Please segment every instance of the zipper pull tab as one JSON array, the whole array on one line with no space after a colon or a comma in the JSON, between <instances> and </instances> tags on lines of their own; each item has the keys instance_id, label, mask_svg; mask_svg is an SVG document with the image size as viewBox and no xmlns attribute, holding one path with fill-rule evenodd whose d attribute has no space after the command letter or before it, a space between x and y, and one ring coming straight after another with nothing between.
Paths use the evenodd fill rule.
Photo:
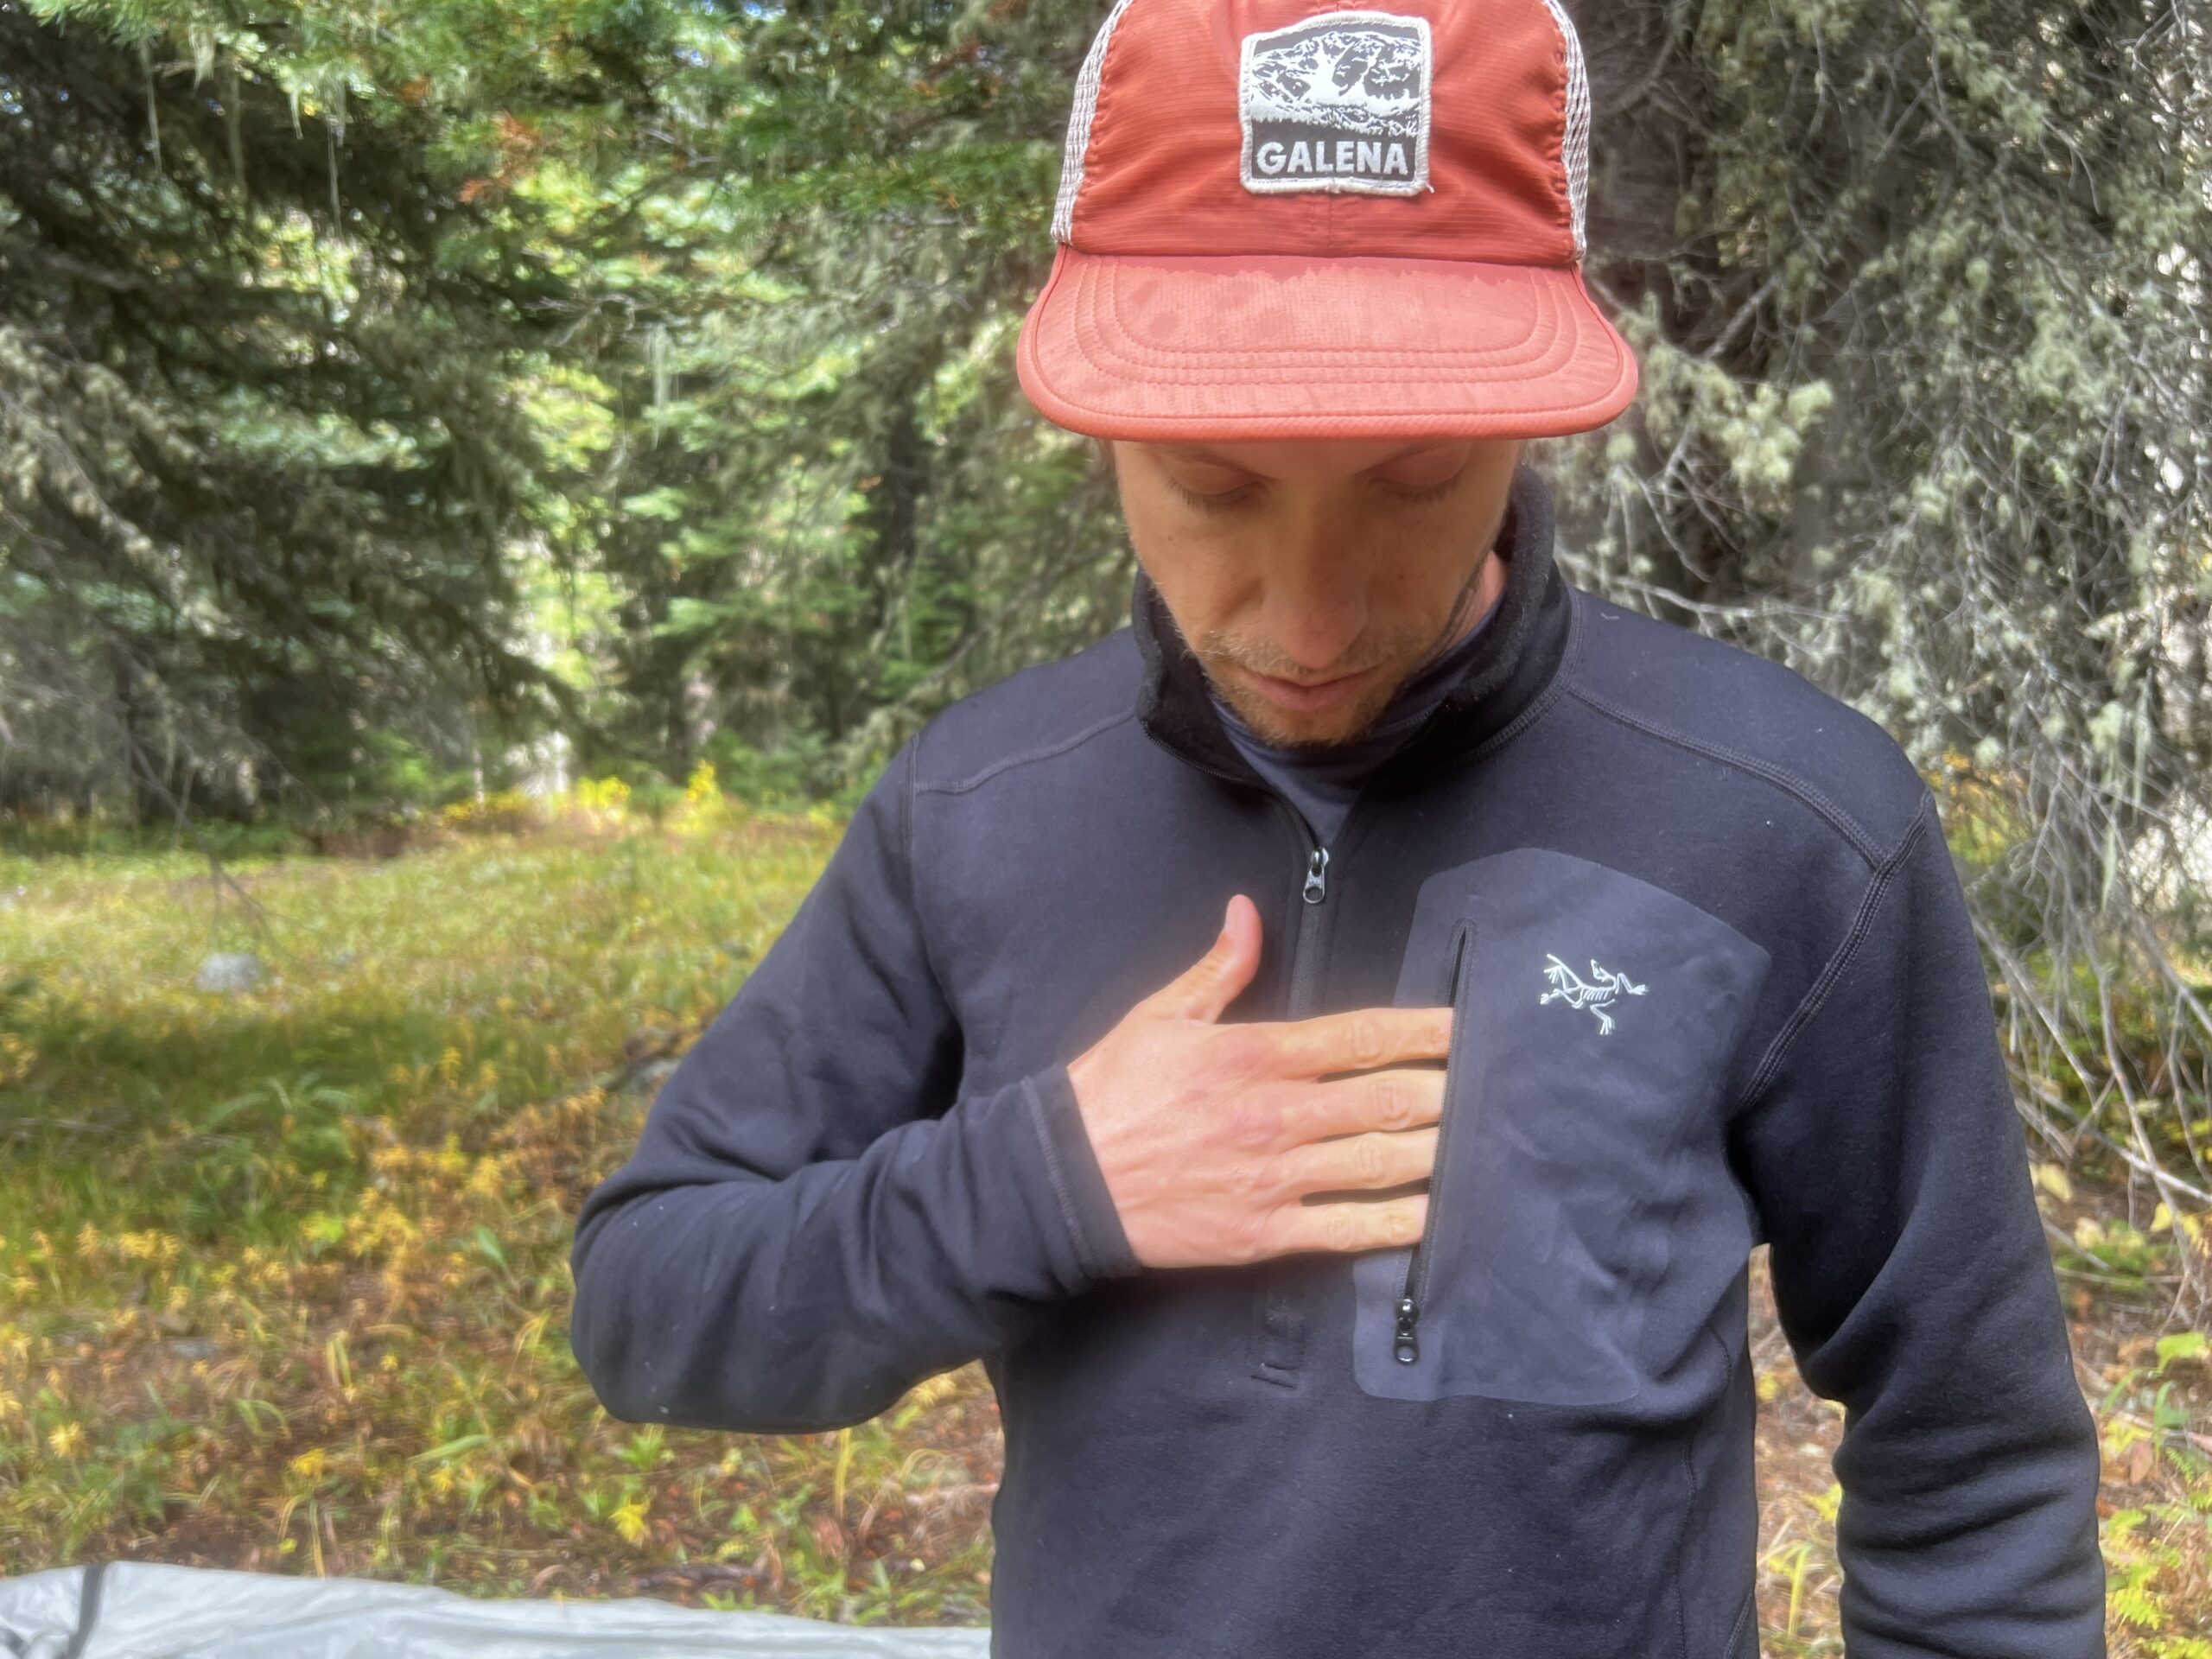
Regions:
<instances>
[{"instance_id":1,"label":"zipper pull tab","mask_svg":"<svg viewBox=\"0 0 2212 1659\"><path fill-rule=\"evenodd\" d=\"M1325 871L1329 860L1327 849L1317 846L1309 853L1302 892L1304 901L1309 904L1319 904L1326 897Z\"/></svg>"},{"instance_id":2,"label":"zipper pull tab","mask_svg":"<svg viewBox=\"0 0 2212 1659\"><path fill-rule=\"evenodd\" d=\"M1395 1357L1401 1363L1412 1363L1418 1360L1419 1351L1414 1332L1419 1310L1411 1296L1404 1296L1397 1304L1394 1350Z\"/></svg>"}]
</instances>

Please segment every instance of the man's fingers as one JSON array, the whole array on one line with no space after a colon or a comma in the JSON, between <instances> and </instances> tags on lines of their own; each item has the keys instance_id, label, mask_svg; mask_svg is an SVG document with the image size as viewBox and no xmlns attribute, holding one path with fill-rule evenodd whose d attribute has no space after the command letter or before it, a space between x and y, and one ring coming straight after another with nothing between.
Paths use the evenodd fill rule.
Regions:
<instances>
[{"instance_id":1,"label":"man's fingers","mask_svg":"<svg viewBox=\"0 0 2212 1659\"><path fill-rule=\"evenodd\" d=\"M1357 1191L1392 1187L1431 1178L1439 1135L1434 1127L1399 1132L1371 1131L1292 1147L1279 1158L1274 1166L1291 1192L1300 1195L1318 1192Z\"/></svg>"},{"instance_id":2,"label":"man's fingers","mask_svg":"<svg viewBox=\"0 0 2212 1659\"><path fill-rule=\"evenodd\" d=\"M1155 1015L1214 1022L1249 983L1257 968L1261 952L1261 924L1255 906L1241 893L1229 899L1222 931L1209 950L1193 966L1146 1000L1144 1007Z\"/></svg>"},{"instance_id":3,"label":"man's fingers","mask_svg":"<svg viewBox=\"0 0 2212 1659\"><path fill-rule=\"evenodd\" d=\"M1288 1254L1304 1250L1349 1252L1414 1245L1420 1238L1429 1198L1426 1193L1391 1199L1356 1200L1310 1205L1294 1201L1279 1206L1271 1215L1262 1235L1262 1248L1269 1254Z\"/></svg>"},{"instance_id":4,"label":"man's fingers","mask_svg":"<svg viewBox=\"0 0 2212 1659\"><path fill-rule=\"evenodd\" d=\"M1440 1067L1402 1067L1303 1084L1279 1085L1285 1105L1281 1119L1281 1142L1290 1145L1319 1141L1325 1136L1417 1129L1439 1123L1444 1109L1446 1074Z\"/></svg>"},{"instance_id":5,"label":"man's fingers","mask_svg":"<svg viewBox=\"0 0 2212 1659\"><path fill-rule=\"evenodd\" d=\"M1318 1077L1335 1073L1361 1071L1419 1060L1442 1058L1448 1055L1453 1011L1448 1005L1432 1007L1376 1007L1316 1016L1304 1020L1254 1022L1246 1028L1267 1034L1274 1045L1278 1071L1285 1076Z\"/></svg>"}]
</instances>

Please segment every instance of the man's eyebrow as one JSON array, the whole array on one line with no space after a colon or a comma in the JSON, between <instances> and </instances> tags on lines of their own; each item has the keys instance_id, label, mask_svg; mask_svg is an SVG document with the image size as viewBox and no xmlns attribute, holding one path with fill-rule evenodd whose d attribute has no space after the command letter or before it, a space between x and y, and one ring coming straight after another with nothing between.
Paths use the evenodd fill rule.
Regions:
<instances>
[{"instance_id":1,"label":"man's eyebrow","mask_svg":"<svg viewBox=\"0 0 2212 1659\"><path fill-rule=\"evenodd\" d=\"M1241 471L1251 470L1225 454L1203 445L1178 442L1162 442L1158 446L1161 452L1175 458L1217 465ZM1453 440L1446 438L1417 441L1372 464L1379 467L1448 446Z\"/></svg>"}]
</instances>

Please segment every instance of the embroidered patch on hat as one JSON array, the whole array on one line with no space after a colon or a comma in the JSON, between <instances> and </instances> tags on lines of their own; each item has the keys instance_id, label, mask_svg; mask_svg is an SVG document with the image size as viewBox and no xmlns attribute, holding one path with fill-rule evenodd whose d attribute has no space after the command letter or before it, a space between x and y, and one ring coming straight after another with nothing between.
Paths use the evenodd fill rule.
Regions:
<instances>
[{"instance_id":1,"label":"embroidered patch on hat","mask_svg":"<svg viewBox=\"0 0 2212 1659\"><path fill-rule=\"evenodd\" d=\"M1259 194L1313 191L1410 195L1428 189L1427 155L1432 77L1432 43L1427 18L1375 10L1349 10L1329 12L1296 24L1243 37L1238 99L1243 137L1239 173L1245 189Z\"/></svg>"}]
</instances>

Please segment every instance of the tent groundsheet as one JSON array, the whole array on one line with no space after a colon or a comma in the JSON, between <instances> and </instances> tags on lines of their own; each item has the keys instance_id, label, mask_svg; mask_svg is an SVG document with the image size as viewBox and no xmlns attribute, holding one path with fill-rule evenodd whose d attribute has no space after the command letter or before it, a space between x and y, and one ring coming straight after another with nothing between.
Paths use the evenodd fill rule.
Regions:
<instances>
[{"instance_id":1,"label":"tent groundsheet","mask_svg":"<svg viewBox=\"0 0 2212 1659\"><path fill-rule=\"evenodd\" d=\"M48 1571L0 1581L0 1654L13 1659L615 1659L615 1656L698 1656L702 1659L988 1659L989 1631L982 1627L892 1627L847 1625L765 1612L718 1613L640 1599L605 1601L478 1599L435 1587L346 1578L303 1578L139 1563L114 1563Z\"/></svg>"}]
</instances>

